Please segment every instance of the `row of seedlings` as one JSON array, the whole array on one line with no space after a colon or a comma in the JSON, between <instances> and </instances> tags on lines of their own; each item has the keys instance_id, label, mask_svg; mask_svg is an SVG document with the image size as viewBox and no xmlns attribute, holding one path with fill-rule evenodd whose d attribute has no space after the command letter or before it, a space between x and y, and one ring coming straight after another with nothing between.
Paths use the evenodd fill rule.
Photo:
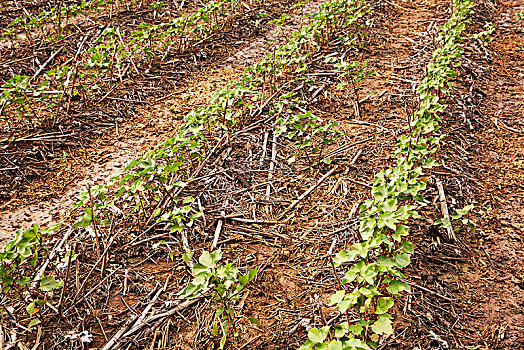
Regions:
<instances>
[{"instance_id":1,"label":"row of seedlings","mask_svg":"<svg viewBox=\"0 0 524 350\"><path fill-rule=\"evenodd\" d=\"M134 30L127 32L118 25L106 25L98 34L89 32L82 37L78 49L72 50L70 58L56 67L45 72L42 79L35 76L17 75L9 79L0 89L0 118L7 119L10 129L16 128L20 121L32 124L41 124L44 120L52 126L56 125L56 118L63 114L69 114L70 110L85 107L88 103L97 104L101 97L106 98L123 80L139 77L151 67L153 63L163 62L169 57L175 57L191 51L221 33L226 33L229 27L264 4L254 0L249 5L239 0L213 0L192 12L183 14L171 20L157 24L142 23ZM19 26L27 31L26 37L34 39L30 32L48 27L48 21L61 21L54 11L47 11L29 19L24 16L16 18L10 26ZM45 39L39 45L51 40L56 49L52 56L57 55L63 50L61 46L71 34L65 38L59 30L53 35L41 35ZM80 14L89 10L100 10L100 1L90 1L76 7L74 13ZM3 34L4 40L17 40L12 28ZM89 35L96 37L95 41L90 47L84 44ZM12 48L17 47L13 41Z\"/></svg>"},{"instance_id":2,"label":"row of seedlings","mask_svg":"<svg viewBox=\"0 0 524 350\"><path fill-rule=\"evenodd\" d=\"M337 325L309 329L307 342L300 349L326 349L367 350L376 349L381 335L393 334L393 316L389 313L396 303L394 299L411 290L409 284L405 283L401 270L407 267L414 252L414 244L408 240L409 228L406 224L410 219L422 219L417 209L432 204L422 196L428 185L423 171L438 166L438 162L431 156L438 151L440 142L445 136L438 133L441 116L447 106L442 103L442 96L451 93L451 79L457 75L455 70L463 53L461 42L474 6L472 0L452 0L453 10L451 17L440 29L437 47L427 68L427 73L417 90L421 105L409 121L409 134L400 137L395 153L397 161L396 165L380 172L376 175L371 192L373 197L363 202L360 208L360 234L362 242L353 244L350 249L340 251L332 260L334 273L338 282L338 290L329 299L328 305L335 307L346 317L345 321ZM451 215L453 219L462 219L463 224L474 225L466 216L473 206L468 206ZM449 219L440 219L434 223L447 228L450 224ZM336 267L344 267L346 272L341 279Z\"/></svg>"}]
</instances>

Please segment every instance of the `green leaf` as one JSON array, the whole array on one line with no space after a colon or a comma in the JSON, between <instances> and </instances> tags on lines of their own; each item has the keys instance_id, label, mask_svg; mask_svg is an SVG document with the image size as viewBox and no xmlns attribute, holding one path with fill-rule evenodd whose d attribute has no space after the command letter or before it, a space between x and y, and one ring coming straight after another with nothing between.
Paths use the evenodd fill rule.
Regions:
<instances>
[{"instance_id":1,"label":"green leaf","mask_svg":"<svg viewBox=\"0 0 524 350\"><path fill-rule=\"evenodd\" d=\"M315 344L315 343L308 339L298 350L311 350Z\"/></svg>"},{"instance_id":2,"label":"green leaf","mask_svg":"<svg viewBox=\"0 0 524 350\"><path fill-rule=\"evenodd\" d=\"M396 295L404 291L410 291L410 286L400 281L396 280L392 280L389 282L389 286L386 288L389 293Z\"/></svg>"},{"instance_id":3,"label":"green leaf","mask_svg":"<svg viewBox=\"0 0 524 350\"><path fill-rule=\"evenodd\" d=\"M227 336L229 328L230 327L229 320L225 319L221 324L223 335L220 342L220 346L219 349L221 350L224 348L226 340L227 340Z\"/></svg>"},{"instance_id":4,"label":"green leaf","mask_svg":"<svg viewBox=\"0 0 524 350\"><path fill-rule=\"evenodd\" d=\"M200 274L209 270L209 267L205 266L204 265L200 263L196 263L193 267L193 271L197 277Z\"/></svg>"},{"instance_id":5,"label":"green leaf","mask_svg":"<svg viewBox=\"0 0 524 350\"><path fill-rule=\"evenodd\" d=\"M343 250L338 253L335 256L333 260L335 265L337 267L345 263L353 261L358 254L358 251L354 250L348 250L350 251Z\"/></svg>"},{"instance_id":6,"label":"green leaf","mask_svg":"<svg viewBox=\"0 0 524 350\"><path fill-rule=\"evenodd\" d=\"M211 255L208 251L204 251L200 257L199 260L200 264L208 268L210 268L214 267L214 263Z\"/></svg>"},{"instance_id":7,"label":"green leaf","mask_svg":"<svg viewBox=\"0 0 524 350\"><path fill-rule=\"evenodd\" d=\"M249 282L255 278L257 272L257 268L255 266L255 268L251 270L244 276L240 276L239 279L238 279L241 285L244 286Z\"/></svg>"},{"instance_id":8,"label":"green leaf","mask_svg":"<svg viewBox=\"0 0 524 350\"><path fill-rule=\"evenodd\" d=\"M328 334L330 327L326 326L320 329L316 328L309 329L308 333L308 339L312 341L314 343L322 343L326 338Z\"/></svg>"},{"instance_id":9,"label":"green leaf","mask_svg":"<svg viewBox=\"0 0 524 350\"><path fill-rule=\"evenodd\" d=\"M353 269L348 270L343 279L342 282L343 283L345 284L354 281L357 276L357 272L356 270L352 268Z\"/></svg>"},{"instance_id":10,"label":"green leaf","mask_svg":"<svg viewBox=\"0 0 524 350\"><path fill-rule=\"evenodd\" d=\"M413 254L414 252L414 245L413 243L408 241L404 241L401 245L402 251L408 254Z\"/></svg>"},{"instance_id":11,"label":"green leaf","mask_svg":"<svg viewBox=\"0 0 524 350\"><path fill-rule=\"evenodd\" d=\"M190 299L196 296L199 290L200 292L201 288L201 285L196 285L192 283L189 283L187 287L183 289L180 293Z\"/></svg>"},{"instance_id":12,"label":"green leaf","mask_svg":"<svg viewBox=\"0 0 524 350\"><path fill-rule=\"evenodd\" d=\"M340 312L345 313L349 307L357 303L359 295L356 293L352 293L347 295L346 295L343 300L339 302L337 306Z\"/></svg>"},{"instance_id":13,"label":"green leaf","mask_svg":"<svg viewBox=\"0 0 524 350\"><path fill-rule=\"evenodd\" d=\"M335 305L341 302L343 299L345 295L345 290L339 290L329 298L329 300L328 305L330 306Z\"/></svg>"},{"instance_id":14,"label":"green leaf","mask_svg":"<svg viewBox=\"0 0 524 350\"><path fill-rule=\"evenodd\" d=\"M442 218L435 221L434 224L446 229L452 226L451 225L449 218L445 217L447 218Z\"/></svg>"},{"instance_id":15,"label":"green leaf","mask_svg":"<svg viewBox=\"0 0 524 350\"><path fill-rule=\"evenodd\" d=\"M349 329L349 327L348 322L344 322L332 328L335 330L335 336L336 338L340 338L344 336L348 333Z\"/></svg>"},{"instance_id":16,"label":"green leaf","mask_svg":"<svg viewBox=\"0 0 524 350\"><path fill-rule=\"evenodd\" d=\"M469 220L468 219L468 224L473 232L475 232L476 228L476 224L473 221Z\"/></svg>"},{"instance_id":17,"label":"green leaf","mask_svg":"<svg viewBox=\"0 0 524 350\"><path fill-rule=\"evenodd\" d=\"M363 325L359 324L355 324L357 325L352 325L348 327L348 330L352 333L357 336L360 336L362 333L363 329ZM362 320L361 320L358 322L362 322Z\"/></svg>"},{"instance_id":18,"label":"green leaf","mask_svg":"<svg viewBox=\"0 0 524 350\"><path fill-rule=\"evenodd\" d=\"M395 266L395 264L390 258L383 255L382 255L377 258L377 262L382 266L388 267Z\"/></svg>"},{"instance_id":19,"label":"green leaf","mask_svg":"<svg viewBox=\"0 0 524 350\"><path fill-rule=\"evenodd\" d=\"M17 284L23 287L24 286L31 281L31 278L27 276L24 277L17 281Z\"/></svg>"},{"instance_id":20,"label":"green leaf","mask_svg":"<svg viewBox=\"0 0 524 350\"><path fill-rule=\"evenodd\" d=\"M36 312L39 310L35 310L36 302L36 300L35 300L28 304L26 308L26 312L31 316Z\"/></svg>"},{"instance_id":21,"label":"green leaf","mask_svg":"<svg viewBox=\"0 0 524 350\"><path fill-rule=\"evenodd\" d=\"M222 252L219 248L219 250L214 251L211 253L211 257L214 265L215 264L222 258Z\"/></svg>"},{"instance_id":22,"label":"green leaf","mask_svg":"<svg viewBox=\"0 0 524 350\"><path fill-rule=\"evenodd\" d=\"M256 318L252 317L248 317L248 319L251 323L255 324L259 324L259 322Z\"/></svg>"},{"instance_id":23,"label":"green leaf","mask_svg":"<svg viewBox=\"0 0 524 350\"><path fill-rule=\"evenodd\" d=\"M361 273L361 275L368 284L371 285L375 284L375 277L377 276L377 272L375 270L375 266L374 264L370 264L365 267L366 268L361 269L360 275Z\"/></svg>"},{"instance_id":24,"label":"green leaf","mask_svg":"<svg viewBox=\"0 0 524 350\"><path fill-rule=\"evenodd\" d=\"M190 261L192 257L192 253L190 252L186 253L185 252L182 256L182 258L185 263L189 263L189 261Z\"/></svg>"},{"instance_id":25,"label":"green leaf","mask_svg":"<svg viewBox=\"0 0 524 350\"><path fill-rule=\"evenodd\" d=\"M191 196L187 196L189 197L184 198L182 202L182 204L185 204L192 203L196 200Z\"/></svg>"},{"instance_id":26,"label":"green leaf","mask_svg":"<svg viewBox=\"0 0 524 350\"><path fill-rule=\"evenodd\" d=\"M324 348L327 350L343 350L343 345L341 341L337 340L333 340Z\"/></svg>"},{"instance_id":27,"label":"green leaf","mask_svg":"<svg viewBox=\"0 0 524 350\"><path fill-rule=\"evenodd\" d=\"M358 350L362 349L367 350L371 350L371 348L363 341L359 339L353 338L355 339L350 339L346 341L344 341L344 349L352 349L350 350L358 349Z\"/></svg>"},{"instance_id":28,"label":"green leaf","mask_svg":"<svg viewBox=\"0 0 524 350\"><path fill-rule=\"evenodd\" d=\"M401 241L401 237L407 236L409 233L409 227L401 224L396 227L395 232L392 236L393 238L394 239L399 242Z\"/></svg>"},{"instance_id":29,"label":"green leaf","mask_svg":"<svg viewBox=\"0 0 524 350\"><path fill-rule=\"evenodd\" d=\"M56 281L54 276L50 275L51 276L46 276L41 279L39 289L45 292L60 288L64 285L63 281Z\"/></svg>"},{"instance_id":30,"label":"green leaf","mask_svg":"<svg viewBox=\"0 0 524 350\"><path fill-rule=\"evenodd\" d=\"M31 320L28 326L30 328L42 322L37 318L36 318L32 320Z\"/></svg>"},{"instance_id":31,"label":"green leaf","mask_svg":"<svg viewBox=\"0 0 524 350\"><path fill-rule=\"evenodd\" d=\"M457 211L457 212L450 214L450 217L454 220L460 219L462 216L462 214Z\"/></svg>"},{"instance_id":32,"label":"green leaf","mask_svg":"<svg viewBox=\"0 0 524 350\"><path fill-rule=\"evenodd\" d=\"M375 333L379 335L384 334L393 334L392 323L390 319L391 317L388 313L379 316L379 317L371 327L371 328Z\"/></svg>"},{"instance_id":33,"label":"green leaf","mask_svg":"<svg viewBox=\"0 0 524 350\"><path fill-rule=\"evenodd\" d=\"M194 221L203 215L203 212L201 211L196 213L192 215L191 214L190 220L191 222Z\"/></svg>"},{"instance_id":34,"label":"green leaf","mask_svg":"<svg viewBox=\"0 0 524 350\"><path fill-rule=\"evenodd\" d=\"M410 255L403 253L399 253L394 257L394 261L395 261L397 267L402 268L403 268L409 265L410 263Z\"/></svg>"},{"instance_id":35,"label":"green leaf","mask_svg":"<svg viewBox=\"0 0 524 350\"><path fill-rule=\"evenodd\" d=\"M392 297L382 297L378 300L375 313L378 314L383 314L387 312L394 304L394 301Z\"/></svg>"}]
</instances>

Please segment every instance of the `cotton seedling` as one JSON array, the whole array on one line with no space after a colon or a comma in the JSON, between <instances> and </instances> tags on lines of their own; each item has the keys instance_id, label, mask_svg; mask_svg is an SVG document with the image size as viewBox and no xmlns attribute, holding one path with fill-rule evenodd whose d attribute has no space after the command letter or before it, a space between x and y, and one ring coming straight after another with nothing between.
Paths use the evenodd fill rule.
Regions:
<instances>
[{"instance_id":1,"label":"cotton seedling","mask_svg":"<svg viewBox=\"0 0 524 350\"><path fill-rule=\"evenodd\" d=\"M32 276L36 275L38 262L47 257L47 251L43 244L43 237L56 232L60 225L56 225L46 230L42 230L36 225L26 230L18 230L14 239L5 244L1 253L0 251L0 283L3 293L12 295L12 300L17 300L26 304L26 311L30 318L29 327L34 326L41 321L34 316L38 314L40 306L46 303L42 296L42 292L47 292L63 287L63 282L58 280L52 275L37 276L39 282L34 285ZM8 306L1 306L0 314L3 308Z\"/></svg>"},{"instance_id":2,"label":"cotton seedling","mask_svg":"<svg viewBox=\"0 0 524 350\"><path fill-rule=\"evenodd\" d=\"M204 251L200 257L198 263L193 266L193 273L195 277L180 293L189 299L208 293L212 301L216 306L212 335L222 334L220 342L219 349L223 349L228 337L232 334L238 336L237 324L242 315L238 315L235 311L235 301L241 297L241 292L246 285L256 277L257 269L255 268L251 270L244 275L239 275L240 271L231 264L221 265L217 264L222 257L222 252L218 250L211 253ZM189 257L185 256L187 262Z\"/></svg>"}]
</instances>

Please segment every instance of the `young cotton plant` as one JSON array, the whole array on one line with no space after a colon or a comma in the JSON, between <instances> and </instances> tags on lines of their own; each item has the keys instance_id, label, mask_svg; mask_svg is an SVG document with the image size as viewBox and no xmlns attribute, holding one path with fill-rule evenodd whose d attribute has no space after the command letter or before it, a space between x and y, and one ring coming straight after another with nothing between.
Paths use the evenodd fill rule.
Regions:
<instances>
[{"instance_id":1,"label":"young cotton plant","mask_svg":"<svg viewBox=\"0 0 524 350\"><path fill-rule=\"evenodd\" d=\"M298 148L299 152L289 159L288 163L294 162L304 149L307 156L309 149L314 154L318 153L322 154L322 150L324 146L333 142L344 134L336 128L337 122L325 123L320 117L316 116L309 110L304 113L298 114L293 114L277 119L275 134L281 135L290 140L294 141L294 145ZM328 163L332 160L325 158L324 162ZM320 141L316 143L315 136L319 137Z\"/></svg>"},{"instance_id":2,"label":"young cotton plant","mask_svg":"<svg viewBox=\"0 0 524 350\"><path fill-rule=\"evenodd\" d=\"M475 223L468 218L469 215L473 208L473 205L467 205L462 209L458 209L452 214L451 214L449 218L446 217L435 220L433 224L445 229L450 228L452 224L452 221L460 220L460 224L466 227L469 227L473 231L475 231L476 227ZM454 227L455 232L459 232L459 227Z\"/></svg>"},{"instance_id":3,"label":"young cotton plant","mask_svg":"<svg viewBox=\"0 0 524 350\"><path fill-rule=\"evenodd\" d=\"M222 335L220 342L219 349L223 349L228 337L232 333L238 337L238 332L235 326L243 315L237 315L234 308L235 301L239 299L242 291L245 286L256 277L257 269L255 268L251 270L245 275L239 275L240 271L231 264L221 265L217 264L222 257L221 249L211 253L204 251L200 257L198 262L193 266L192 270L195 277L180 293L189 299L194 298L209 292L212 301L217 307L214 316L212 335L218 335L219 329ZM185 262L189 261L190 256L184 255ZM254 318L249 318L249 320L255 322Z\"/></svg>"},{"instance_id":4,"label":"young cotton plant","mask_svg":"<svg viewBox=\"0 0 524 350\"><path fill-rule=\"evenodd\" d=\"M17 75L9 80L7 83L3 84L2 89L2 93L0 96L0 117L2 117L9 106L13 105L17 113L17 118L19 119L25 116L28 108L27 99L28 94L34 93L33 92L31 85L29 82L30 77L26 76L21 76Z\"/></svg>"},{"instance_id":5,"label":"young cotton plant","mask_svg":"<svg viewBox=\"0 0 524 350\"><path fill-rule=\"evenodd\" d=\"M67 65L62 65L54 69L47 71L44 79L39 83L33 83L30 76L16 76L12 78L2 86L0 97L0 119L2 116L13 115L10 112L16 111L16 117L4 118L8 119L14 123L22 120L34 124L42 124L48 115L54 116L64 106L66 90L74 75L82 75L75 72ZM43 110L51 113L41 113Z\"/></svg>"},{"instance_id":6,"label":"young cotton plant","mask_svg":"<svg viewBox=\"0 0 524 350\"><path fill-rule=\"evenodd\" d=\"M26 13L16 18L7 26L8 32L17 27L25 31L28 42L31 44L35 42L33 37L38 34L31 32L35 29L39 29L41 38L44 38L44 41L53 43L64 38L62 31L63 27L67 26L72 18L85 13L86 10L90 9L96 0L84 1L79 4L74 4L58 7L59 6L54 6L37 14ZM55 28L55 34L51 34L51 29L53 25Z\"/></svg>"},{"instance_id":7,"label":"young cotton plant","mask_svg":"<svg viewBox=\"0 0 524 350\"><path fill-rule=\"evenodd\" d=\"M446 108L439 100L439 95L449 93L451 86L450 79L456 76L455 68L463 52L460 42L468 22L467 16L471 13L473 5L472 0L454 0L454 12L446 24L442 26L439 41L440 45L435 51L427 68L427 75L418 88L421 104L410 123L410 135L401 137L397 145L397 165L377 174L371 190L373 198L367 200L360 206L360 226L359 231L363 241L355 244L350 249L339 252L333 260L333 269L338 281L338 290L329 300L329 305L337 307L341 313L346 314L346 321L334 327L313 328L308 333L308 339L301 349L342 349L346 350L369 349L376 349L381 335L393 333L391 310L394 306L394 298L409 290L409 285L403 282L401 270L409 265L414 249L413 243L405 239L409 234L409 227L404 224L411 218L421 218L416 209L427 204L423 196L427 181L423 174L423 169L438 166L437 162L429 156L437 150L441 136L433 134L439 129L440 113ZM466 224L470 223L469 219L463 217L470 208L468 207L452 215L456 219L463 219ZM336 268L347 264L351 264L342 280L339 279ZM349 310L361 316L357 322L350 322Z\"/></svg>"},{"instance_id":8,"label":"young cotton plant","mask_svg":"<svg viewBox=\"0 0 524 350\"><path fill-rule=\"evenodd\" d=\"M479 40L482 44L484 46L486 46L493 40L492 35L495 31L496 29L496 25L492 23L488 23L484 25L484 30L477 33L473 34L470 35L471 38Z\"/></svg>"},{"instance_id":9,"label":"young cotton plant","mask_svg":"<svg viewBox=\"0 0 524 350\"><path fill-rule=\"evenodd\" d=\"M228 132L238 119L249 114L253 116L260 107L261 99L261 82L256 75L247 71L241 82L232 83L215 93L209 104L186 115L184 122L176 135L138 160L131 162L123 174L112 179L109 184L96 186L80 196L74 208L87 207L81 214L74 228L85 228L94 234L97 246L97 250L101 251L104 236L102 228L110 228L115 219L130 220L130 232L134 232L137 227L149 229L157 224L164 225L171 231L181 231L198 218L198 213L192 209L192 198L179 197L180 190L191 180L188 171L194 169L194 162L203 158L203 153L208 149L213 138ZM238 270L229 265L215 266L220 256L210 252L211 262L204 256L200 264L207 268L194 272L198 277L189 288L211 288L212 298L220 305L217 310L217 329L222 335L222 347L230 334L235 332L234 325L238 318L234 312L234 303L245 284L254 278L257 270L253 270L244 276L239 276ZM301 50L308 50L316 46L307 44L306 40L314 40L312 35L302 33L296 37L302 40L298 46ZM57 70L53 78L65 85L65 80L69 75L67 71ZM8 87L20 90L20 96L25 96L26 89L25 80L21 79L18 86ZM285 56L277 58L285 60L291 57L294 53L286 51ZM113 48L118 48L115 33L106 33L115 39ZM47 282L44 287L53 285L53 279L42 279ZM186 295L191 296L190 289L185 289ZM308 51L303 51L301 55L306 55Z\"/></svg>"},{"instance_id":10,"label":"young cotton plant","mask_svg":"<svg viewBox=\"0 0 524 350\"><path fill-rule=\"evenodd\" d=\"M310 150L315 154L320 152L321 157L325 146L335 141L344 134L336 128L340 124L337 122L325 122L319 117L315 115L309 110L299 114L293 113L293 109L298 105L299 101L297 97L298 93L292 92L291 93L280 96L279 101L275 104L276 114L280 116L275 123L276 128L275 132L279 135L283 135L286 138L293 141L299 152L288 160L289 163L293 163L303 150ZM365 72L366 64L358 61L348 62L343 55L339 57L331 57L325 60L325 63L332 64L339 82L336 87L338 89L344 89L351 82L355 96L355 100L358 104L358 96L355 82L360 82L373 72ZM322 160L327 164L331 163L331 158L327 157ZM315 136L321 140L316 142Z\"/></svg>"},{"instance_id":11,"label":"young cotton plant","mask_svg":"<svg viewBox=\"0 0 524 350\"><path fill-rule=\"evenodd\" d=\"M33 318L39 311L38 306L46 302L42 297L42 292L49 292L55 289L63 288L63 281L56 280L53 275L36 276L39 282L35 284L32 283L38 262L47 256L47 251L44 247L43 242L43 237L54 233L61 226L58 224L46 230L41 230L37 224L26 230L18 230L14 239L6 243L3 249L0 253L0 284L5 294L9 294L13 296L12 300L17 300L26 305L26 312L32 319L29 324L30 327L40 322L39 318ZM3 313L3 308L8 306L4 305L0 307L0 314Z\"/></svg>"}]
</instances>

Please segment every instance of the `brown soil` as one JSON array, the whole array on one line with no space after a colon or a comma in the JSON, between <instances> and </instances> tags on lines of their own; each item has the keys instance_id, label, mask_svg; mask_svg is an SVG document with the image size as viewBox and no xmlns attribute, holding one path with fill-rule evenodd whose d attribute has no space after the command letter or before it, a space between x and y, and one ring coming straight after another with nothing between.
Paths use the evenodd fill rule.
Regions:
<instances>
[{"instance_id":1,"label":"brown soil","mask_svg":"<svg viewBox=\"0 0 524 350\"><path fill-rule=\"evenodd\" d=\"M492 51L491 60L481 64L488 69L477 82L477 94L485 99L478 99L482 118L469 139L471 143L470 154L466 155L480 181L481 186L475 186L479 228L476 235L466 238L471 250L471 259L461 269L457 276L464 288L459 296L475 316L467 319L466 323L480 334L483 341L498 349L524 349L524 156L524 70L524 30L524 22L516 20L515 13L524 9L521 1L510 1L498 4L492 18L497 25L497 30L490 45Z\"/></svg>"}]
</instances>

